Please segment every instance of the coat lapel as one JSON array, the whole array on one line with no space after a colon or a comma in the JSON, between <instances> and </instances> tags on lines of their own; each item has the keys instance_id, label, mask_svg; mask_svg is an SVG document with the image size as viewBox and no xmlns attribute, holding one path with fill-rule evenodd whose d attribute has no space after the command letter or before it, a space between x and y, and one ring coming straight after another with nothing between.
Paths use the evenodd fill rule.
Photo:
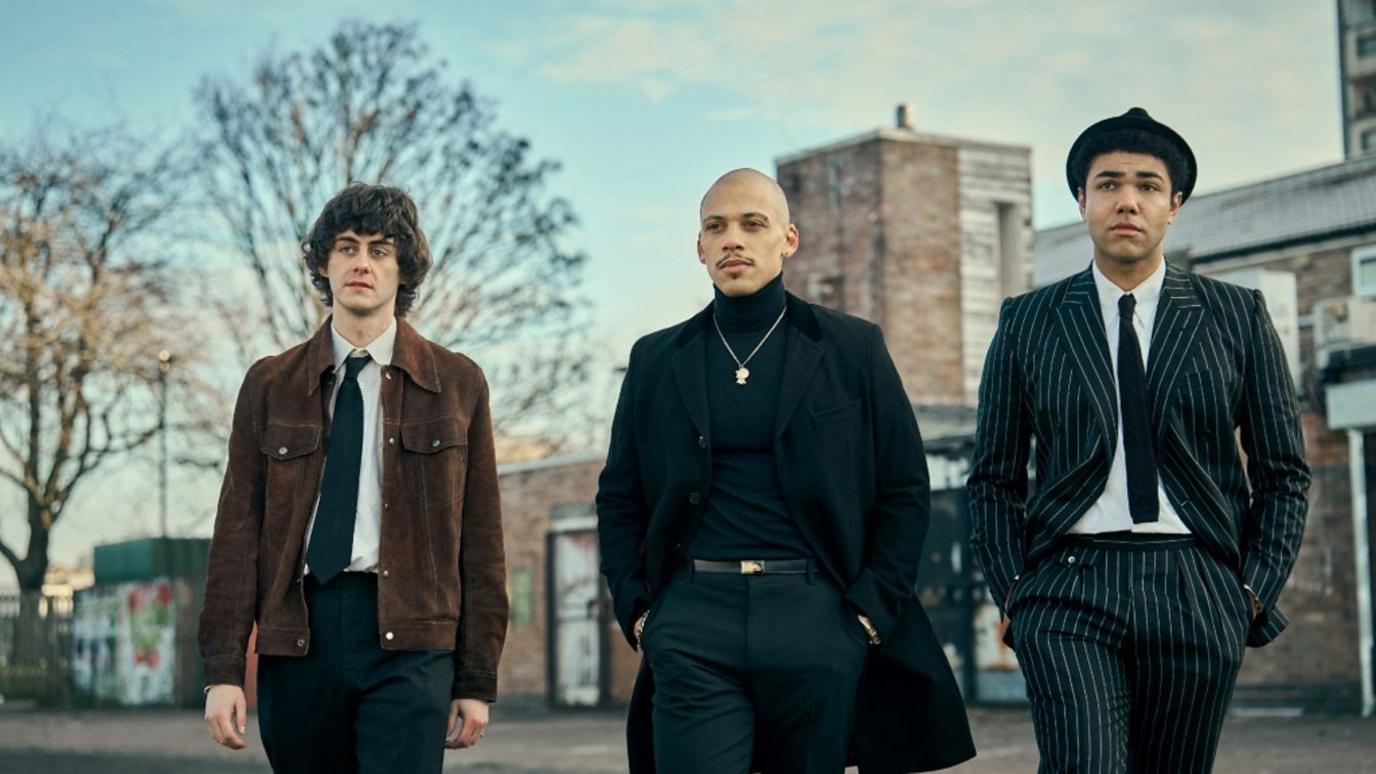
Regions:
<instances>
[{"instance_id":1,"label":"coat lapel","mask_svg":"<svg viewBox=\"0 0 1376 774\"><path fill-rule=\"evenodd\" d=\"M1153 421L1159 443L1167 427L1167 409L1178 379L1184 373L1201 344L1196 334L1203 319L1203 307L1186 272L1168 265L1152 333L1148 359L1147 385Z\"/></svg>"},{"instance_id":2,"label":"coat lapel","mask_svg":"<svg viewBox=\"0 0 1376 774\"><path fill-rule=\"evenodd\" d=\"M708 323L710 319L711 309L710 305L687 323L678 340L678 347L671 360L679 391L691 419L700 435L708 436L710 429L706 383L706 351Z\"/></svg>"},{"instance_id":3,"label":"coat lapel","mask_svg":"<svg viewBox=\"0 0 1376 774\"><path fill-rule=\"evenodd\" d=\"M1069 357L1080 374L1102 425L1105 439L1115 439L1118 422L1118 406L1116 389L1097 291L1091 269L1087 269L1073 278L1057 310L1059 325Z\"/></svg>"},{"instance_id":4,"label":"coat lapel","mask_svg":"<svg viewBox=\"0 0 1376 774\"><path fill-rule=\"evenodd\" d=\"M774 430L775 438L780 436L793 415L813 377L823 352L820 342L820 332L815 313L808 304L795 296L787 294L787 310L789 330L783 367L784 371L780 390Z\"/></svg>"}]
</instances>

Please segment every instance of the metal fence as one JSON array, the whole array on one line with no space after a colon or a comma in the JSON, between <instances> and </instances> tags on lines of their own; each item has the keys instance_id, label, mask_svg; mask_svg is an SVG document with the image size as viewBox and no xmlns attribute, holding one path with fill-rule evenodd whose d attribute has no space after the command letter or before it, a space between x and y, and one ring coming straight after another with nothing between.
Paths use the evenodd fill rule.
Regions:
<instances>
[{"instance_id":1,"label":"metal fence","mask_svg":"<svg viewBox=\"0 0 1376 774\"><path fill-rule=\"evenodd\" d=\"M71 698L72 636L72 597L46 596L38 592L0 593L0 696L6 700L35 699L45 703L67 703Z\"/></svg>"}]
</instances>

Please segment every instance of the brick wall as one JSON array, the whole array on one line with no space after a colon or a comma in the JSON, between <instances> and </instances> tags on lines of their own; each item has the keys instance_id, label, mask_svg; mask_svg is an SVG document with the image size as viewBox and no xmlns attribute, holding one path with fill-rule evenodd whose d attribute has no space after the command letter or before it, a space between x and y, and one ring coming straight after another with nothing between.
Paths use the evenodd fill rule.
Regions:
<instances>
[{"instance_id":1,"label":"brick wall","mask_svg":"<svg viewBox=\"0 0 1376 774\"><path fill-rule=\"evenodd\" d=\"M500 479L508 573L508 592L511 596L513 613L500 670L500 688L503 702L543 704L547 701L550 639L547 585L547 548L555 513L591 513L596 492L596 480L603 464L600 458L581 457L566 460L554 459L534 465L515 465L505 469ZM611 674L610 694L612 703L628 701L639 658L626 644L610 615L609 601L603 600L609 622L605 636Z\"/></svg>"},{"instance_id":2,"label":"brick wall","mask_svg":"<svg viewBox=\"0 0 1376 774\"><path fill-rule=\"evenodd\" d=\"M879 323L905 386L915 402L945 404L963 401L959 262L961 246L957 149L951 145L875 138L781 161L777 175L790 200L793 219L801 231L801 247L786 268L790 288L804 298Z\"/></svg>"}]
</instances>

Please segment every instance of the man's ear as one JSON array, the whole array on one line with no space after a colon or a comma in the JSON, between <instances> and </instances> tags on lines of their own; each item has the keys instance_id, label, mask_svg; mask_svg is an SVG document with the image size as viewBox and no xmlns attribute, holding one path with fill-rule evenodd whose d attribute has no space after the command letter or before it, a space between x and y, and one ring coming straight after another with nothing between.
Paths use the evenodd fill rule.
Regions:
<instances>
[{"instance_id":1,"label":"man's ear","mask_svg":"<svg viewBox=\"0 0 1376 774\"><path fill-rule=\"evenodd\" d=\"M800 248L800 233L795 224L790 223L787 228L785 242L785 247L781 257L785 258L791 257Z\"/></svg>"}]
</instances>

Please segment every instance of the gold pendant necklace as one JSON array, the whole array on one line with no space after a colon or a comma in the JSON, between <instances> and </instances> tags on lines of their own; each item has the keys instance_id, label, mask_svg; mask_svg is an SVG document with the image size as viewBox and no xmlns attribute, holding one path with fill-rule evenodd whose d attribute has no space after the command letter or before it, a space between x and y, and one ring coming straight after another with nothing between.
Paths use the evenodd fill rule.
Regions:
<instances>
[{"instance_id":1,"label":"gold pendant necklace","mask_svg":"<svg viewBox=\"0 0 1376 774\"><path fill-rule=\"evenodd\" d=\"M713 318L713 324L720 338L728 353L738 366L734 374L736 385L746 385L751 371L745 366L758 352L775 330L783 319L787 310L786 306L761 340L743 361L738 357L726 339L714 314Z\"/></svg>"}]
</instances>

